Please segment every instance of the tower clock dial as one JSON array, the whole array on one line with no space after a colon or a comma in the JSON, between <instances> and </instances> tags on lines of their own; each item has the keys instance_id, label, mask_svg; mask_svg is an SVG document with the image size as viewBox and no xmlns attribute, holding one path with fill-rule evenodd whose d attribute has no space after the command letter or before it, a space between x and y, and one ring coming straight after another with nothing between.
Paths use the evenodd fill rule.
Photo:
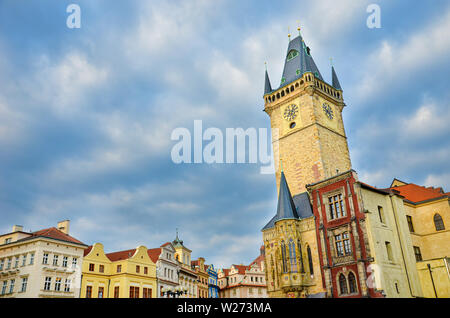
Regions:
<instances>
[{"instance_id":1,"label":"tower clock dial","mask_svg":"<svg viewBox=\"0 0 450 318\"><path fill-rule=\"evenodd\" d=\"M323 109L325 113L330 120L332 120L334 116L333 111L330 105L326 103L323 104Z\"/></svg>"},{"instance_id":2,"label":"tower clock dial","mask_svg":"<svg viewBox=\"0 0 450 318\"><path fill-rule=\"evenodd\" d=\"M294 120L297 117L298 113L298 109L297 105L294 104L287 107L286 108L283 116L285 120L290 121Z\"/></svg>"}]
</instances>

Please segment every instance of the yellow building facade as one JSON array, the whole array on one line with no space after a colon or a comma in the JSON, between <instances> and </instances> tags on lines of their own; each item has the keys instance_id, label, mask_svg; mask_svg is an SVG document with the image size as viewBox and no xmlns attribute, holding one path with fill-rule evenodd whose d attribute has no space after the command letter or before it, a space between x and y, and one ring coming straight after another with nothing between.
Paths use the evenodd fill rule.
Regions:
<instances>
[{"instance_id":1,"label":"yellow building facade","mask_svg":"<svg viewBox=\"0 0 450 318\"><path fill-rule=\"evenodd\" d=\"M80 298L157 298L157 289L156 266L149 256L146 246L140 246L135 249L113 253L105 254L103 244L97 243L86 250L83 260L81 290Z\"/></svg>"},{"instance_id":2,"label":"yellow building facade","mask_svg":"<svg viewBox=\"0 0 450 318\"><path fill-rule=\"evenodd\" d=\"M416 261L416 264L424 296L428 298L450 298L450 270L449 266L450 248L450 193L445 193L442 188L424 187L412 183L408 183L394 179L391 185L391 189L396 191L403 197L403 201Z\"/></svg>"}]
</instances>

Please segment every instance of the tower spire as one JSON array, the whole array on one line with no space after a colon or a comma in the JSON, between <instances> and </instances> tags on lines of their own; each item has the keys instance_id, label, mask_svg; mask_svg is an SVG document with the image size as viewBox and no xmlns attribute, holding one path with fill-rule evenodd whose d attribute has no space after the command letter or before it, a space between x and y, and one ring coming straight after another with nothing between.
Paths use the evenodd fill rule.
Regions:
<instances>
[{"instance_id":1,"label":"tower spire","mask_svg":"<svg viewBox=\"0 0 450 318\"><path fill-rule=\"evenodd\" d=\"M335 89L343 91L342 90L342 89L336 73L333 64L332 66L332 85Z\"/></svg>"},{"instance_id":2,"label":"tower spire","mask_svg":"<svg viewBox=\"0 0 450 318\"><path fill-rule=\"evenodd\" d=\"M282 170L281 174L280 187L278 199L277 214L277 220L288 219L298 219L299 217L290 191L286 180L284 172Z\"/></svg>"},{"instance_id":3,"label":"tower spire","mask_svg":"<svg viewBox=\"0 0 450 318\"><path fill-rule=\"evenodd\" d=\"M272 88L269 77L267 69L267 63L265 63L266 68L265 73L265 82L264 95L271 93L273 91Z\"/></svg>"}]
</instances>

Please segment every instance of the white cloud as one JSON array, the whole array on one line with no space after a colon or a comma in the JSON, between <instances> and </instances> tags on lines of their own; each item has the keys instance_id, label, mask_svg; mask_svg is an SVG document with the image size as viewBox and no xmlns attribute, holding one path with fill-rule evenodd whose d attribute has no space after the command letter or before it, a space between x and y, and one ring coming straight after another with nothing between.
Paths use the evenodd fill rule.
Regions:
<instances>
[{"instance_id":1,"label":"white cloud","mask_svg":"<svg viewBox=\"0 0 450 318\"><path fill-rule=\"evenodd\" d=\"M450 53L450 38L448 34L450 31L450 7L442 13L441 18L419 31L413 31L411 34L404 42L400 43L393 40L384 40L378 50L376 51L368 58L366 66L359 69L366 70L362 80L357 89L357 97L362 100L369 98L375 94L379 93L384 87L391 86L395 81L407 79L421 71L425 71L431 67L447 60ZM420 76L416 79L420 82Z\"/></svg>"},{"instance_id":2,"label":"white cloud","mask_svg":"<svg viewBox=\"0 0 450 318\"><path fill-rule=\"evenodd\" d=\"M444 191L450 192L450 173L439 174L441 175L432 174L428 175L423 185L428 187L432 186L436 188L443 187Z\"/></svg>"}]
</instances>

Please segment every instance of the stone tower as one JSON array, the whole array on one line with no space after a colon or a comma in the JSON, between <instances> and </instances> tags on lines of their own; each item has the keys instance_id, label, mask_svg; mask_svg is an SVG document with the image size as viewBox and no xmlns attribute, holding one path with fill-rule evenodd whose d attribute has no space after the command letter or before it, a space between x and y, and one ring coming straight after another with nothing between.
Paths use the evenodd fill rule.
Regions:
<instances>
[{"instance_id":1,"label":"stone tower","mask_svg":"<svg viewBox=\"0 0 450 318\"><path fill-rule=\"evenodd\" d=\"M332 85L325 82L311 55L310 49L300 35L289 41L283 74L279 88L273 90L267 71L265 75L265 90L264 94L265 106L265 112L270 116L271 122L275 160L279 157L282 161L285 175L291 189L293 196L305 192L305 185L315 183L351 169L351 164L347 141L342 116L342 111L345 106L342 90L335 71L332 66ZM281 169L276 169L277 190L280 186Z\"/></svg>"}]
</instances>

